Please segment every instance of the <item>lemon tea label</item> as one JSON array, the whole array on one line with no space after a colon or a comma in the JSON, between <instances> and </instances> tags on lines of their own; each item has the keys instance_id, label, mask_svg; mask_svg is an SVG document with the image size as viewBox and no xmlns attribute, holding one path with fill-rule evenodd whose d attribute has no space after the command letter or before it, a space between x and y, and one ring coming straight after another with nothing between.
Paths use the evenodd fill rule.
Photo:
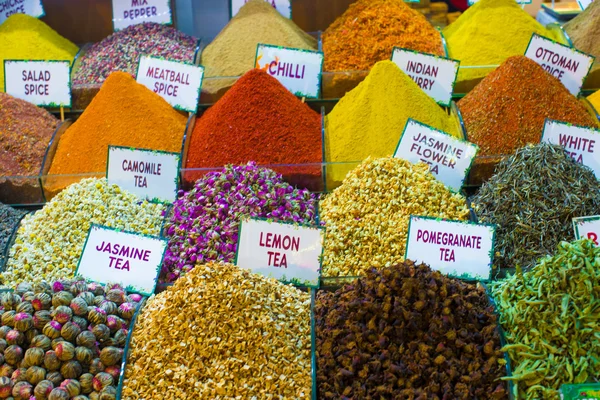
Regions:
<instances>
[{"instance_id":1,"label":"lemon tea label","mask_svg":"<svg viewBox=\"0 0 600 400\"><path fill-rule=\"evenodd\" d=\"M241 222L239 231L238 248L236 256L236 265L242 268L249 269L256 273L277 279L284 282L303 286L318 287L320 278L321 258L323 249L324 229L317 226L312 226L273 222L259 219L249 219Z\"/></svg>"},{"instance_id":2,"label":"lemon tea label","mask_svg":"<svg viewBox=\"0 0 600 400\"><path fill-rule=\"evenodd\" d=\"M553 76L559 79L563 84L573 95L578 96L584 81L588 74L594 61L593 57L576 49L558 43L534 33L531 38L525 53L525 56L531 59L540 65L546 71Z\"/></svg>"},{"instance_id":3,"label":"lemon tea label","mask_svg":"<svg viewBox=\"0 0 600 400\"><path fill-rule=\"evenodd\" d=\"M264 0L268 3L275 9L283 16L290 19L292 15L291 0ZM249 0L231 0L230 6L231 8L231 17L234 17L239 11Z\"/></svg>"},{"instance_id":4,"label":"lemon tea label","mask_svg":"<svg viewBox=\"0 0 600 400\"><path fill-rule=\"evenodd\" d=\"M595 216L577 217L572 220L576 240L583 239L588 239L594 242L595 245L598 246L600 239L600 215Z\"/></svg>"},{"instance_id":5,"label":"lemon tea label","mask_svg":"<svg viewBox=\"0 0 600 400\"><path fill-rule=\"evenodd\" d=\"M113 18L113 29L117 31L127 28L128 26L140 24L146 22L152 22L162 24L172 24L172 13L170 4L170 0L112 0Z\"/></svg>"},{"instance_id":6,"label":"lemon tea label","mask_svg":"<svg viewBox=\"0 0 600 400\"><path fill-rule=\"evenodd\" d=\"M600 384L596 383L584 383L582 384L563 384L559 391L561 400L600 400Z\"/></svg>"},{"instance_id":7,"label":"lemon tea label","mask_svg":"<svg viewBox=\"0 0 600 400\"><path fill-rule=\"evenodd\" d=\"M470 279L486 280L490 278L496 229L493 225L469 223L460 221L450 221L418 216L411 216L409 224L408 237L406 249L406 258L419 263L423 262L431 267L451 276Z\"/></svg>"},{"instance_id":8,"label":"lemon tea label","mask_svg":"<svg viewBox=\"0 0 600 400\"><path fill-rule=\"evenodd\" d=\"M13 14L26 14L36 18L40 18L44 16L45 12L41 0L0 0L0 25Z\"/></svg>"},{"instance_id":9,"label":"lemon tea label","mask_svg":"<svg viewBox=\"0 0 600 400\"><path fill-rule=\"evenodd\" d=\"M444 106L449 106L451 101L454 86L457 76L460 62L458 61L429 54L416 52L412 50L394 47L392 55L392 61L416 83L424 91L438 103Z\"/></svg>"},{"instance_id":10,"label":"lemon tea label","mask_svg":"<svg viewBox=\"0 0 600 400\"><path fill-rule=\"evenodd\" d=\"M324 58L322 52L288 48L262 44L257 45L257 52L255 62L255 67L263 70L275 78L289 90L297 96L309 98L318 98L320 93L321 79Z\"/></svg>"},{"instance_id":11,"label":"lemon tea label","mask_svg":"<svg viewBox=\"0 0 600 400\"><path fill-rule=\"evenodd\" d=\"M437 179L457 193L462 187L478 149L476 145L453 137L442 131L436 129L409 118L406 124L393 157L404 159L413 163L424 162L430 166L430 170Z\"/></svg>"},{"instance_id":12,"label":"lemon tea label","mask_svg":"<svg viewBox=\"0 0 600 400\"><path fill-rule=\"evenodd\" d=\"M4 66L5 92L17 98L22 99L39 106L52 107L71 107L71 94L70 63L67 61L38 61L4 60Z\"/></svg>"},{"instance_id":13,"label":"lemon tea label","mask_svg":"<svg viewBox=\"0 0 600 400\"><path fill-rule=\"evenodd\" d=\"M109 283L121 283L129 290L148 296L154 293L168 241L162 238L143 235L131 232L120 231L113 228L96 225L91 225L78 265L76 274L87 280L104 284Z\"/></svg>"},{"instance_id":14,"label":"lemon tea label","mask_svg":"<svg viewBox=\"0 0 600 400\"><path fill-rule=\"evenodd\" d=\"M172 203L176 198L178 187L178 173L181 157L180 153L172 153L160 151L113 146L109 146L107 165L107 180L109 184L115 184L122 188L139 196L140 198L159 202Z\"/></svg>"}]
</instances>

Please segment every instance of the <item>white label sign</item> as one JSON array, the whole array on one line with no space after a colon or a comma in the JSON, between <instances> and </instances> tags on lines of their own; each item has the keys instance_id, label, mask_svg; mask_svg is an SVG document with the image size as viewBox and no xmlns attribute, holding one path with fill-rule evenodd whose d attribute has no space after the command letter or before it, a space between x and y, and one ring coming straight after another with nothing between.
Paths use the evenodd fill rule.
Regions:
<instances>
[{"instance_id":1,"label":"white label sign","mask_svg":"<svg viewBox=\"0 0 600 400\"><path fill-rule=\"evenodd\" d=\"M469 223L458 221L446 221L425 217L411 216L406 251L406 258L418 262L422 262L444 273L455 277L485 280L489 279L492 265L495 233L495 226Z\"/></svg>"},{"instance_id":2,"label":"white label sign","mask_svg":"<svg viewBox=\"0 0 600 400\"><path fill-rule=\"evenodd\" d=\"M577 2L583 12L587 7L589 7L590 6L593 0L577 0Z\"/></svg>"},{"instance_id":3,"label":"white label sign","mask_svg":"<svg viewBox=\"0 0 600 400\"><path fill-rule=\"evenodd\" d=\"M461 189L475 156L478 151L478 145L457 139L443 132L409 118L406 124L393 157L404 159L413 163L423 162L430 165L430 171L443 183L457 193Z\"/></svg>"},{"instance_id":4,"label":"white label sign","mask_svg":"<svg viewBox=\"0 0 600 400\"><path fill-rule=\"evenodd\" d=\"M196 113L198 105L204 73L204 67L185 63L165 60L160 58L145 56L141 55L136 78L137 82L145 86L161 96L176 109L189 112Z\"/></svg>"},{"instance_id":5,"label":"white label sign","mask_svg":"<svg viewBox=\"0 0 600 400\"><path fill-rule=\"evenodd\" d=\"M0 25L13 14L25 14L38 18L44 17L45 13L41 0L0 0Z\"/></svg>"},{"instance_id":6,"label":"white label sign","mask_svg":"<svg viewBox=\"0 0 600 400\"><path fill-rule=\"evenodd\" d=\"M542 136L542 141L557 145L561 145L574 160L587 166L595 173L596 177L600 179L600 142L600 130L587 127L581 127L551 120L546 120Z\"/></svg>"},{"instance_id":7,"label":"white label sign","mask_svg":"<svg viewBox=\"0 0 600 400\"><path fill-rule=\"evenodd\" d=\"M576 241L577 240L584 238L588 239L593 241L596 246L598 246L600 239L600 216L588 216L586 217L581 217L573 218L573 223Z\"/></svg>"},{"instance_id":8,"label":"white label sign","mask_svg":"<svg viewBox=\"0 0 600 400\"><path fill-rule=\"evenodd\" d=\"M28 61L4 60L5 88L6 93L39 106L56 107L71 107L71 101L70 63L67 61Z\"/></svg>"},{"instance_id":9,"label":"white label sign","mask_svg":"<svg viewBox=\"0 0 600 400\"><path fill-rule=\"evenodd\" d=\"M135 194L142 198L155 201L172 203L176 198L177 193L178 171L180 163L180 154L142 149L136 149L114 146L109 146L107 166L107 180L109 184L115 184L126 190Z\"/></svg>"},{"instance_id":10,"label":"white label sign","mask_svg":"<svg viewBox=\"0 0 600 400\"><path fill-rule=\"evenodd\" d=\"M264 0L267 2L274 8L282 15L287 18L291 18L291 0ZM231 0L231 17L235 16L239 11L249 0Z\"/></svg>"},{"instance_id":11,"label":"white label sign","mask_svg":"<svg viewBox=\"0 0 600 400\"><path fill-rule=\"evenodd\" d=\"M100 283L122 283L129 290L149 296L154 293L168 241L157 237L146 236L130 232L123 232L107 227L92 225L89 231L78 266L76 273L88 280Z\"/></svg>"},{"instance_id":12,"label":"white label sign","mask_svg":"<svg viewBox=\"0 0 600 400\"><path fill-rule=\"evenodd\" d=\"M172 24L172 13L170 5L170 0L112 0L113 16L113 25L115 32L127 28L128 26L135 25L146 22L151 22L163 24Z\"/></svg>"},{"instance_id":13,"label":"white label sign","mask_svg":"<svg viewBox=\"0 0 600 400\"><path fill-rule=\"evenodd\" d=\"M250 269L254 272L286 282L304 286L318 287L320 275L320 258L322 254L324 232L322 228L314 226L302 226L284 223L269 222L265 220L250 219L241 222L240 227L238 247L236 258L236 265L242 268Z\"/></svg>"},{"instance_id":14,"label":"white label sign","mask_svg":"<svg viewBox=\"0 0 600 400\"><path fill-rule=\"evenodd\" d=\"M540 65L549 73L560 80L564 85L573 95L577 96L586 77L594 61L593 57L575 49L555 42L534 33L526 50L525 56L533 60Z\"/></svg>"},{"instance_id":15,"label":"white label sign","mask_svg":"<svg viewBox=\"0 0 600 400\"><path fill-rule=\"evenodd\" d=\"M453 88L457 77L460 62L455 60L440 57L428 54L416 52L408 49L394 47L392 55L392 61L404 72L423 90L438 103L445 106L449 106L452 99Z\"/></svg>"},{"instance_id":16,"label":"white label sign","mask_svg":"<svg viewBox=\"0 0 600 400\"><path fill-rule=\"evenodd\" d=\"M274 77L288 89L298 97L315 98L319 97L324 56L322 52L294 49L262 44L257 45L257 52L255 64L256 68L264 70L269 74Z\"/></svg>"}]
</instances>

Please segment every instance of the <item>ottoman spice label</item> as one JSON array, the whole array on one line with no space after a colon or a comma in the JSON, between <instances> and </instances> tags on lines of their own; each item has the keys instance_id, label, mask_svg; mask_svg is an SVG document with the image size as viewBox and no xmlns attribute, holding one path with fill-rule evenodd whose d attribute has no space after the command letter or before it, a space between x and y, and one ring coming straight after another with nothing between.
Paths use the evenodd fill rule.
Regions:
<instances>
[{"instance_id":1,"label":"ottoman spice label","mask_svg":"<svg viewBox=\"0 0 600 400\"><path fill-rule=\"evenodd\" d=\"M112 0L113 16L113 25L115 32L127 28L128 26L135 25L146 22L151 22L163 24L172 24L172 14L169 0Z\"/></svg>"},{"instance_id":2,"label":"ottoman spice label","mask_svg":"<svg viewBox=\"0 0 600 400\"><path fill-rule=\"evenodd\" d=\"M45 14L44 9L41 0L0 0L0 25L9 17L14 14L26 14L38 18L42 18Z\"/></svg>"},{"instance_id":3,"label":"ottoman spice label","mask_svg":"<svg viewBox=\"0 0 600 400\"><path fill-rule=\"evenodd\" d=\"M58 107L71 107L71 101L70 63L67 61L34 61L4 60L4 83L6 93L39 106Z\"/></svg>"}]
</instances>

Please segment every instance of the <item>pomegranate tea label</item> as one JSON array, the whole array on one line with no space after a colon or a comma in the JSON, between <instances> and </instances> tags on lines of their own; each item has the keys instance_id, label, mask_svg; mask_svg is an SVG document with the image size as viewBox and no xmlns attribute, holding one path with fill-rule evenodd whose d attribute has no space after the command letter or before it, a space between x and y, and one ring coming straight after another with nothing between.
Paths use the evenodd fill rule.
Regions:
<instances>
[{"instance_id":1,"label":"pomegranate tea label","mask_svg":"<svg viewBox=\"0 0 600 400\"><path fill-rule=\"evenodd\" d=\"M406 258L418 263L422 262L448 275L460 278L483 280L489 280L492 266L496 227L492 225L471 223L459 221L450 221L418 216L411 216L409 224L408 237L406 249Z\"/></svg>"},{"instance_id":2,"label":"pomegranate tea label","mask_svg":"<svg viewBox=\"0 0 600 400\"><path fill-rule=\"evenodd\" d=\"M268 3L274 8L282 15L287 18L291 18L291 0L264 0ZM239 11L249 0L231 0L230 6L231 8L231 17L234 17Z\"/></svg>"},{"instance_id":3,"label":"pomegranate tea label","mask_svg":"<svg viewBox=\"0 0 600 400\"><path fill-rule=\"evenodd\" d=\"M255 63L256 68L263 70L275 78L289 90L298 97L315 98L319 97L324 56L322 52L288 48L262 44L257 45L257 51Z\"/></svg>"},{"instance_id":4,"label":"pomegranate tea label","mask_svg":"<svg viewBox=\"0 0 600 400\"><path fill-rule=\"evenodd\" d=\"M596 216L592 216L580 217L573 218L573 224L575 235L576 240L585 238L593 241L596 246L600 243L600 215Z\"/></svg>"},{"instance_id":5,"label":"pomegranate tea label","mask_svg":"<svg viewBox=\"0 0 600 400\"><path fill-rule=\"evenodd\" d=\"M170 0L112 0L113 18L113 25L114 31L118 31L127 28L128 26L140 24L146 22L152 22L162 24L172 24L172 13L170 5Z\"/></svg>"},{"instance_id":6,"label":"pomegranate tea label","mask_svg":"<svg viewBox=\"0 0 600 400\"><path fill-rule=\"evenodd\" d=\"M460 62L458 61L429 54L416 52L408 49L394 47L392 55L392 61L416 83L424 91L438 103L444 106L449 106L451 101L454 86L457 76Z\"/></svg>"},{"instance_id":7,"label":"pomegranate tea label","mask_svg":"<svg viewBox=\"0 0 600 400\"><path fill-rule=\"evenodd\" d=\"M41 0L0 0L0 25L13 14L26 14L36 18L40 18L44 16L45 12Z\"/></svg>"},{"instance_id":8,"label":"pomegranate tea label","mask_svg":"<svg viewBox=\"0 0 600 400\"><path fill-rule=\"evenodd\" d=\"M17 98L25 100L38 106L53 107L71 107L71 94L70 63L67 61L36 61L4 60L4 66L5 92Z\"/></svg>"},{"instance_id":9,"label":"pomegranate tea label","mask_svg":"<svg viewBox=\"0 0 600 400\"><path fill-rule=\"evenodd\" d=\"M108 227L96 225L91 225L75 275L79 275L88 280L104 284L109 283L121 283L129 291L133 291L148 296L154 293L168 241L158 237L153 237L130 232L121 231Z\"/></svg>"},{"instance_id":10,"label":"pomegranate tea label","mask_svg":"<svg viewBox=\"0 0 600 400\"><path fill-rule=\"evenodd\" d=\"M318 287L320 278L321 258L323 248L324 232L323 227L272 222L259 219L249 219L241 222L240 227L236 260L236 265L242 268L249 269L256 273L277 279L286 283L291 283L301 286Z\"/></svg>"},{"instance_id":11,"label":"pomegranate tea label","mask_svg":"<svg viewBox=\"0 0 600 400\"><path fill-rule=\"evenodd\" d=\"M594 61L593 57L578 50L558 43L534 33L524 55L540 65L549 73L560 80L571 93L576 96L578 95L585 79L589 72Z\"/></svg>"}]
</instances>

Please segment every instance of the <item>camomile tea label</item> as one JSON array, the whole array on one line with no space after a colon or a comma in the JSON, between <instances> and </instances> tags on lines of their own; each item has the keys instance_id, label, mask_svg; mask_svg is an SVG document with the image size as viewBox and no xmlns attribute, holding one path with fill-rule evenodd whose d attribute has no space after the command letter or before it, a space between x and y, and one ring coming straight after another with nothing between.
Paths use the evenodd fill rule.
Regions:
<instances>
[{"instance_id":1,"label":"camomile tea label","mask_svg":"<svg viewBox=\"0 0 600 400\"><path fill-rule=\"evenodd\" d=\"M258 44L255 62L255 67L264 71L275 78L290 91L298 97L315 98L319 97L321 86L321 78L324 58L322 52L299 49L288 48L263 44Z\"/></svg>"},{"instance_id":2,"label":"camomile tea label","mask_svg":"<svg viewBox=\"0 0 600 400\"><path fill-rule=\"evenodd\" d=\"M561 400L600 400L600 383L583 383L581 384L562 384L559 391Z\"/></svg>"},{"instance_id":3,"label":"camomile tea label","mask_svg":"<svg viewBox=\"0 0 600 400\"><path fill-rule=\"evenodd\" d=\"M559 79L563 84L573 95L578 96L584 81L588 74L594 61L593 57L574 48L563 45L534 33L531 38L525 53L525 56L531 59L540 65L546 71L553 76Z\"/></svg>"},{"instance_id":4,"label":"camomile tea label","mask_svg":"<svg viewBox=\"0 0 600 400\"><path fill-rule=\"evenodd\" d=\"M493 259L496 227L492 225L470 223L459 221L451 221L419 216L411 216L409 224L408 236L405 257L418 263L422 262L448 275L460 278L483 280L489 280L491 273L491 268Z\"/></svg>"},{"instance_id":5,"label":"camomile tea label","mask_svg":"<svg viewBox=\"0 0 600 400\"><path fill-rule=\"evenodd\" d=\"M44 16L45 12L41 0L0 0L0 25L7 19L14 14L24 14L29 15L36 18L40 18Z\"/></svg>"},{"instance_id":6,"label":"camomile tea label","mask_svg":"<svg viewBox=\"0 0 600 400\"><path fill-rule=\"evenodd\" d=\"M323 249L324 231L323 227L285 223L280 223L259 219L247 219L240 223L238 246L236 257L236 265L242 268L249 269L256 273L277 279L286 283L292 283L300 286L319 287L321 263L321 257Z\"/></svg>"},{"instance_id":7,"label":"camomile tea label","mask_svg":"<svg viewBox=\"0 0 600 400\"><path fill-rule=\"evenodd\" d=\"M413 119L408 119L393 157L404 159L413 163L423 162L429 165L434 176L452 190L458 192L462 187L479 147L472 143L460 140Z\"/></svg>"},{"instance_id":8,"label":"camomile tea label","mask_svg":"<svg viewBox=\"0 0 600 400\"><path fill-rule=\"evenodd\" d=\"M263 0L268 3L275 9L283 16L287 18L291 18L292 14L291 0ZM231 5L231 17L234 17L239 11L249 0L231 0L230 7Z\"/></svg>"},{"instance_id":9,"label":"camomile tea label","mask_svg":"<svg viewBox=\"0 0 600 400\"><path fill-rule=\"evenodd\" d=\"M79 275L88 280L104 284L111 283L121 283L129 290L148 296L154 293L168 241L162 238L143 235L137 233L121 231L108 227L93 224L90 228L75 275Z\"/></svg>"},{"instance_id":10,"label":"camomile tea label","mask_svg":"<svg viewBox=\"0 0 600 400\"><path fill-rule=\"evenodd\" d=\"M452 99L452 95L458 72L460 62L458 61L429 54L416 52L412 50L394 47L391 60L416 83L424 91L438 103L444 106L449 106Z\"/></svg>"},{"instance_id":11,"label":"camomile tea label","mask_svg":"<svg viewBox=\"0 0 600 400\"><path fill-rule=\"evenodd\" d=\"M119 31L128 27L146 22L152 22L162 24L172 24L172 12L170 4L170 0L112 0L113 18L113 27L115 31Z\"/></svg>"},{"instance_id":12,"label":"camomile tea label","mask_svg":"<svg viewBox=\"0 0 600 400\"><path fill-rule=\"evenodd\" d=\"M575 236L576 240L582 239L584 238L593 241L596 246L599 244L600 236L600 215L590 216L572 218Z\"/></svg>"},{"instance_id":13,"label":"camomile tea label","mask_svg":"<svg viewBox=\"0 0 600 400\"><path fill-rule=\"evenodd\" d=\"M71 94L70 63L67 61L35 61L13 60L4 60L4 66L5 92L15 97L29 102L38 106L49 107L71 107Z\"/></svg>"}]
</instances>

